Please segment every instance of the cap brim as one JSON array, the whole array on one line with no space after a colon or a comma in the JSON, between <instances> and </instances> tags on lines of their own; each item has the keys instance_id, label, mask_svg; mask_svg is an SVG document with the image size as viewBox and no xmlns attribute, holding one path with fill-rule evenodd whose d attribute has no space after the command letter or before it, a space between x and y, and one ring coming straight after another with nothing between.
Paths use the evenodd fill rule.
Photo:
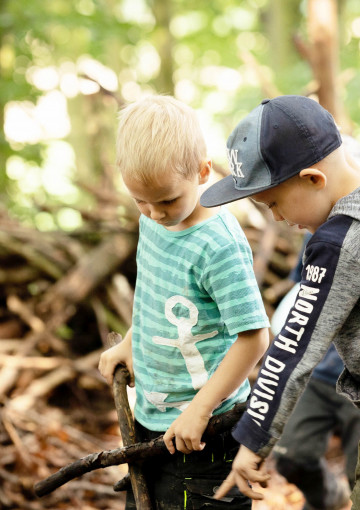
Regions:
<instances>
[{"instance_id":1,"label":"cap brim","mask_svg":"<svg viewBox=\"0 0 360 510\"><path fill-rule=\"evenodd\" d=\"M214 184L204 191L200 198L200 204L204 207L213 207L226 204L238 200L254 195L273 187L273 185L269 185L262 188L238 190L234 187L233 175L229 175Z\"/></svg>"}]
</instances>

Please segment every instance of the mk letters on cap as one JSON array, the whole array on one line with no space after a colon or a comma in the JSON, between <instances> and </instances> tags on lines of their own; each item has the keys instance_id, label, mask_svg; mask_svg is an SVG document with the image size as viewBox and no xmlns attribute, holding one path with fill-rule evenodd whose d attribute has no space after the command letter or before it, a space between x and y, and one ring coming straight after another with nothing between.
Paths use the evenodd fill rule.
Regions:
<instances>
[{"instance_id":1,"label":"mk letters on cap","mask_svg":"<svg viewBox=\"0 0 360 510\"><path fill-rule=\"evenodd\" d=\"M232 173L235 182L237 185L237 179L242 178L244 178L244 175L241 169L242 165L242 162L238 161L238 150L236 149L228 149L227 147L227 156L231 173Z\"/></svg>"},{"instance_id":2,"label":"mk letters on cap","mask_svg":"<svg viewBox=\"0 0 360 510\"><path fill-rule=\"evenodd\" d=\"M260 137L262 119L263 105L259 105L246 117L238 124L229 137L227 143L227 155L235 189L240 190L249 189L253 189L270 184L271 181L269 172L261 154Z\"/></svg>"}]
</instances>

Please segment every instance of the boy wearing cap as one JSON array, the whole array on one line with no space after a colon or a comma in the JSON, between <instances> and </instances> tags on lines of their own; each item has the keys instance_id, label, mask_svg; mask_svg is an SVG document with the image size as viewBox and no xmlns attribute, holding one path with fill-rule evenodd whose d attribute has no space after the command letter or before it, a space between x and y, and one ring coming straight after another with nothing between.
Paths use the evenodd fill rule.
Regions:
<instances>
[{"instance_id":1,"label":"boy wearing cap","mask_svg":"<svg viewBox=\"0 0 360 510\"><path fill-rule=\"evenodd\" d=\"M337 391L351 400L356 406L360 406L360 173L348 164L341 143L341 138L331 115L317 103L309 98L298 96L282 96L269 100L265 100L237 125L227 142L228 155L232 174L210 187L201 197L201 204L208 208L247 197L267 205L272 210L275 221L286 221L290 225L308 229L313 235L306 248L299 293L281 331L274 339L264 359L249 399L247 410L233 431L233 435L241 444L230 475L217 493L217 498L222 498L235 483L243 493L254 499L264 499L261 494L252 490L248 483L259 482L265 487L268 477L263 460L267 457L279 437L288 418L307 382L313 369L324 356L330 344L334 343L346 367L337 381ZM360 509L360 490L358 480L352 495L354 509Z\"/></svg>"},{"instance_id":2,"label":"boy wearing cap","mask_svg":"<svg viewBox=\"0 0 360 510\"><path fill-rule=\"evenodd\" d=\"M124 364L128 368L136 389L135 420L137 441L148 441L165 432L164 441L171 455L145 463L144 471L153 505L157 510L178 510L182 508L223 508L224 503L213 500L214 492L230 471L232 461L237 451L237 445L229 430L205 444L200 440L212 414L221 414L248 398L250 387L247 376L269 346L268 321L253 271L251 250L237 220L225 208L211 210L201 207L199 202L200 186L208 181L211 165L207 157L205 143L194 111L184 104L168 96L150 96L126 107L121 113L117 141L117 165L121 172L124 183L140 211L140 233L137 251L137 276L133 309L132 326L122 342L102 354L99 365L102 375L111 383L116 364ZM228 498L226 508L248 510L252 501L236 489ZM135 508L132 494L128 494L126 509Z\"/></svg>"}]
</instances>

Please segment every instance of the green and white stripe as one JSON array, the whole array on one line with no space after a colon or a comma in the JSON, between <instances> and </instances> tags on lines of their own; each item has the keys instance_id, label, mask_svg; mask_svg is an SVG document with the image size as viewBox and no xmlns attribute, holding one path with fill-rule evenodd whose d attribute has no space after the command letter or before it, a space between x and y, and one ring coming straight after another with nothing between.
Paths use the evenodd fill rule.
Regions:
<instances>
[{"instance_id":1,"label":"green and white stripe","mask_svg":"<svg viewBox=\"0 0 360 510\"><path fill-rule=\"evenodd\" d=\"M218 214L199 224L180 232L172 232L142 215L140 221L140 236L137 255L138 270L134 304L132 340L137 399L135 410L136 419L150 430L164 431L188 404L199 389L213 373L240 332L269 326L252 268L252 254L247 241L237 221L224 207ZM235 402L246 400L249 390L249 384L247 380L236 392L217 409L215 413L221 413L231 408Z\"/></svg>"}]
</instances>

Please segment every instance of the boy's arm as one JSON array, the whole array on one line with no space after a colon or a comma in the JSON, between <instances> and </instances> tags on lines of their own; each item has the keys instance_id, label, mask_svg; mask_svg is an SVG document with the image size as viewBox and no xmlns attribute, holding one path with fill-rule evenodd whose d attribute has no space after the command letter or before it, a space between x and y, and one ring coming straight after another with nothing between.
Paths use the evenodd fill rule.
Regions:
<instances>
[{"instance_id":1,"label":"boy's arm","mask_svg":"<svg viewBox=\"0 0 360 510\"><path fill-rule=\"evenodd\" d=\"M98 368L103 377L104 377L110 386L112 384L114 372L117 365L125 365L129 371L130 377L130 387L134 387L134 377L132 357L132 328L130 328L122 341L101 354Z\"/></svg>"},{"instance_id":2,"label":"boy's arm","mask_svg":"<svg viewBox=\"0 0 360 510\"><path fill-rule=\"evenodd\" d=\"M238 337L225 356L217 369L205 385L201 388L185 411L175 420L164 435L164 441L170 453L175 453L174 438L176 449L184 453L189 453L194 450L202 450L206 444L201 442L202 435L214 410L241 385L269 346L269 335L266 328L239 333Z\"/></svg>"},{"instance_id":3,"label":"boy's arm","mask_svg":"<svg viewBox=\"0 0 360 510\"><path fill-rule=\"evenodd\" d=\"M313 369L321 360L336 337L343 327L357 302L359 294L360 280L354 269L359 270L359 261L354 261L342 247L341 243L331 243L324 240L325 236L330 237L330 233L325 230L320 233L316 232L307 246L300 288L294 304L281 331L274 339L262 363L257 380L253 386L247 409L232 433L236 440L263 458L267 456L281 435L284 426L297 401L305 387ZM342 345L337 344L340 356ZM350 282L349 275L353 275Z\"/></svg>"},{"instance_id":4,"label":"boy's arm","mask_svg":"<svg viewBox=\"0 0 360 510\"><path fill-rule=\"evenodd\" d=\"M341 243L328 243L323 239L330 236L325 229L320 237L317 232L310 241L306 251L306 257L299 292L294 305L281 332L273 341L263 361L257 380L253 386L247 410L234 429L233 435L241 444L239 456L233 466L233 470L216 497L223 497L235 482L243 487L243 481L256 481L262 466L261 460L267 456L281 434L285 424L307 382L312 370L322 358L329 346L348 319L360 296L359 261L343 251ZM349 349L350 337L346 345L337 344L341 355L341 348ZM254 498L254 492L246 489L245 494ZM351 363L351 356L343 360Z\"/></svg>"}]
</instances>

